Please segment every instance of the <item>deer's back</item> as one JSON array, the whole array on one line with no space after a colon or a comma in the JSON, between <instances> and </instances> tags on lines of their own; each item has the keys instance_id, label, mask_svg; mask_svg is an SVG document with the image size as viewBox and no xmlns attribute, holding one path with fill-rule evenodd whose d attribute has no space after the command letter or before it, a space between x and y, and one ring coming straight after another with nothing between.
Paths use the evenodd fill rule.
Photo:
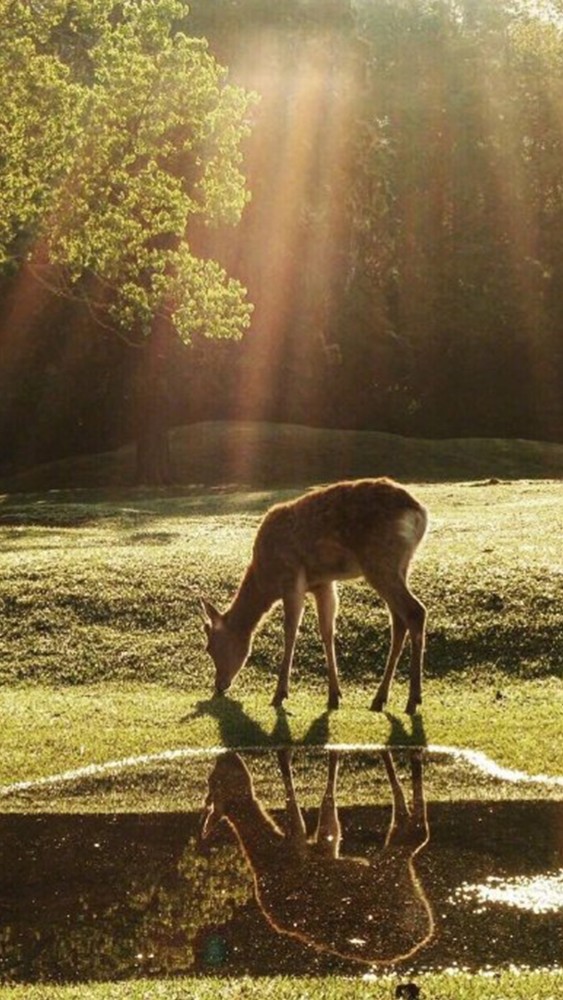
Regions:
<instances>
[{"instance_id":1,"label":"deer's back","mask_svg":"<svg viewBox=\"0 0 563 1000\"><path fill-rule=\"evenodd\" d=\"M329 579L344 579L362 575L360 561L367 548L377 549L383 557L396 540L398 529L413 534L413 550L424 533L426 522L426 511L407 490L387 479L366 479L340 483L314 490L294 500L274 506L266 514L259 528L254 545L253 564L260 580L281 586L303 568L311 585Z\"/></svg>"}]
</instances>

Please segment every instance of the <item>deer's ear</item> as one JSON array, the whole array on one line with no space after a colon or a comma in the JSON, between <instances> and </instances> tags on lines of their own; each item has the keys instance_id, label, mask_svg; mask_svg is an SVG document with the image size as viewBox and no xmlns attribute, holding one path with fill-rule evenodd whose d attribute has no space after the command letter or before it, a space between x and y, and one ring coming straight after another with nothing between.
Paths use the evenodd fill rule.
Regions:
<instances>
[{"instance_id":1,"label":"deer's ear","mask_svg":"<svg viewBox=\"0 0 563 1000\"><path fill-rule=\"evenodd\" d=\"M218 627L222 620L222 617L219 611L208 601L204 598L200 598L201 607L204 615L204 619L214 627Z\"/></svg>"}]
</instances>

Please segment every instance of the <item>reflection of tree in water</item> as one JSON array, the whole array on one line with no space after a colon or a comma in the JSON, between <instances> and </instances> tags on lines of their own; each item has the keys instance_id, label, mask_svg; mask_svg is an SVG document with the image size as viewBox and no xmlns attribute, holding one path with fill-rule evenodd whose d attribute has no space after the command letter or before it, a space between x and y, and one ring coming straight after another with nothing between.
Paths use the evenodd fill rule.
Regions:
<instances>
[{"instance_id":1,"label":"reflection of tree in water","mask_svg":"<svg viewBox=\"0 0 563 1000\"><path fill-rule=\"evenodd\" d=\"M194 963L193 944L201 928L214 922L218 899L227 920L252 893L244 862L227 846L214 847L205 858L198 852L196 819L192 816L167 817L52 817L4 817L0 848L0 899L4 916L0 930L0 979L9 981L104 980L154 973L190 972ZM33 824L33 833L27 836L27 851L22 853L17 820Z\"/></svg>"},{"instance_id":2,"label":"reflection of tree in water","mask_svg":"<svg viewBox=\"0 0 563 1000\"><path fill-rule=\"evenodd\" d=\"M192 969L194 962L194 943L203 927L211 926L216 922L218 903L223 919L231 920L238 908L247 901L252 891L251 879L242 858L235 856L229 846L211 849L204 858L196 849L195 841L192 837L178 863L175 871L159 885L144 915L140 935L143 957L149 968L156 956L158 971L162 974ZM219 964L223 956L221 938L211 935L207 951L207 961L209 965Z\"/></svg>"}]
</instances>

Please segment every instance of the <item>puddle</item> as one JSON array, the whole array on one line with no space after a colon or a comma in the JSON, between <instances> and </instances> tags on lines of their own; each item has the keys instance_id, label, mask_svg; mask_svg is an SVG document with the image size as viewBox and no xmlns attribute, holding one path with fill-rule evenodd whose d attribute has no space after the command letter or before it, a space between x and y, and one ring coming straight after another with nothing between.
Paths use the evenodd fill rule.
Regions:
<instances>
[{"instance_id":1,"label":"puddle","mask_svg":"<svg viewBox=\"0 0 563 1000\"><path fill-rule=\"evenodd\" d=\"M506 967L560 968L563 956L563 800L513 798L500 779L484 794L448 800L444 787L463 787L466 762L452 755L403 750L239 751L169 761L167 779L186 803L176 811L108 814L25 812L0 814L0 978L3 983L73 982L179 975L356 975L393 969L415 972L456 967L476 970ZM137 772L137 792L145 783L149 799L157 775ZM81 803L99 792L92 777L90 788L77 788ZM97 779L120 784L123 774Z\"/></svg>"}]
</instances>

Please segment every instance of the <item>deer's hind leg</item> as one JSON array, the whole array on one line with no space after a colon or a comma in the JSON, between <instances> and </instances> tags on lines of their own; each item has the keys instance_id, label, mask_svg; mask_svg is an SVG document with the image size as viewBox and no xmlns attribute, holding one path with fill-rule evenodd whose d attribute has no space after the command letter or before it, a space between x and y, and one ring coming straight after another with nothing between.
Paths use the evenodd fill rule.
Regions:
<instances>
[{"instance_id":1,"label":"deer's hind leg","mask_svg":"<svg viewBox=\"0 0 563 1000\"><path fill-rule=\"evenodd\" d=\"M391 752L387 750L380 751L382 756L392 794L393 804L392 816L386 839L386 846L405 844L411 847L413 856L428 842L429 834L426 806L423 783L422 760L422 750L411 750L410 761L411 777L413 793L413 809L409 809L404 791L395 769Z\"/></svg>"},{"instance_id":2,"label":"deer's hind leg","mask_svg":"<svg viewBox=\"0 0 563 1000\"><path fill-rule=\"evenodd\" d=\"M392 682L397 664L404 646L407 630L406 622L396 612L389 608L391 627L391 642L382 680L371 704L371 711L383 711L388 700L390 687Z\"/></svg>"},{"instance_id":3,"label":"deer's hind leg","mask_svg":"<svg viewBox=\"0 0 563 1000\"><path fill-rule=\"evenodd\" d=\"M392 795L392 814L385 842L386 847L396 843L405 843L408 838L410 819L410 813L403 787L397 775L391 752L385 748L381 753Z\"/></svg>"},{"instance_id":4,"label":"deer's hind leg","mask_svg":"<svg viewBox=\"0 0 563 1000\"><path fill-rule=\"evenodd\" d=\"M364 567L364 573L366 578L387 604L391 620L391 643L383 677L370 708L375 711L382 711L387 703L394 673L408 631L411 647L409 695L406 709L407 714L414 714L422 701L422 675L426 613L424 606L409 589L406 582L408 560L405 565L393 572L380 568Z\"/></svg>"},{"instance_id":5,"label":"deer's hind leg","mask_svg":"<svg viewBox=\"0 0 563 1000\"><path fill-rule=\"evenodd\" d=\"M429 839L429 829L427 813L426 801L424 793L423 770L422 758L423 752L421 748L411 750L411 775L413 794L413 808L412 812L413 822L413 830L415 830L417 835L417 840L416 847L417 851L427 843Z\"/></svg>"}]
</instances>

